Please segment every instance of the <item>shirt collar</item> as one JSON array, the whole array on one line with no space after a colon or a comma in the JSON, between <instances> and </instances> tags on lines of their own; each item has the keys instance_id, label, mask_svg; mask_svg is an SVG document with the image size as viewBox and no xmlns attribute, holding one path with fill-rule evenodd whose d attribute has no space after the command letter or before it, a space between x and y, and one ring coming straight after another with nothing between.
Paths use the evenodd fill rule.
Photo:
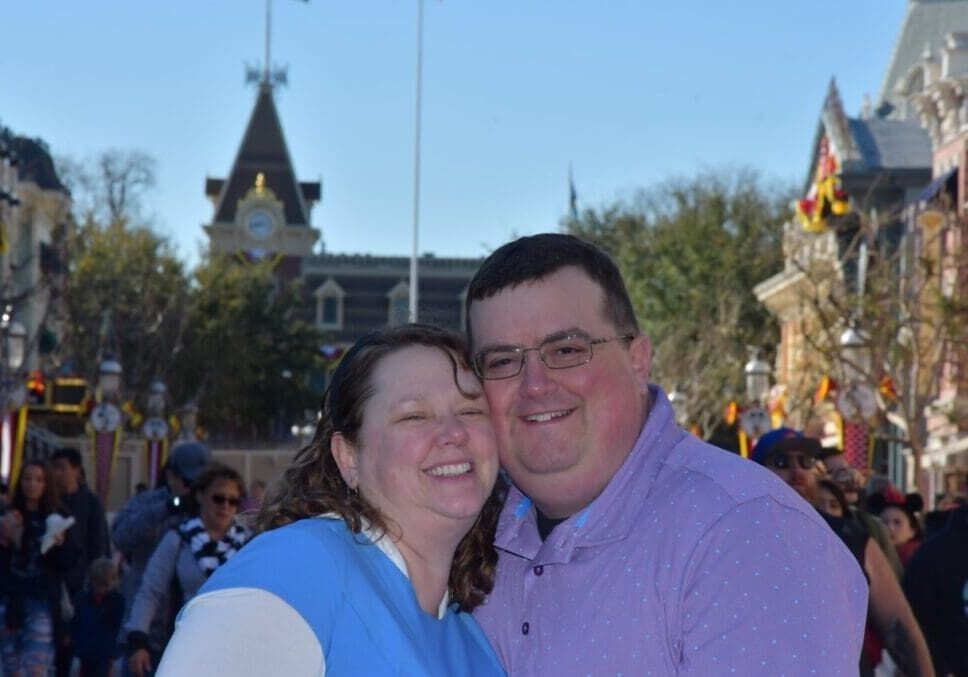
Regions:
<instances>
[{"instance_id":1,"label":"shirt collar","mask_svg":"<svg viewBox=\"0 0 968 677\"><path fill-rule=\"evenodd\" d=\"M600 495L585 508L560 524L543 543L538 536L535 515L531 500L512 484L500 518L495 543L497 547L518 555L548 563L568 561L575 547L597 545L624 539L635 525L635 515L639 513L642 501L646 499L665 461L674 448L687 434L675 424L674 413L666 396L659 386L650 385L649 392L652 406L638 438L628 456Z\"/></svg>"},{"instance_id":2,"label":"shirt collar","mask_svg":"<svg viewBox=\"0 0 968 677\"><path fill-rule=\"evenodd\" d=\"M410 580L408 568L401 552L392 539L381 530L372 526L365 518L361 518L361 533L374 545L383 552L408 580ZM438 607L437 618L444 619L450 603L449 589L445 589L443 597ZM321 518L343 520L337 513L326 513L318 516Z\"/></svg>"}]
</instances>

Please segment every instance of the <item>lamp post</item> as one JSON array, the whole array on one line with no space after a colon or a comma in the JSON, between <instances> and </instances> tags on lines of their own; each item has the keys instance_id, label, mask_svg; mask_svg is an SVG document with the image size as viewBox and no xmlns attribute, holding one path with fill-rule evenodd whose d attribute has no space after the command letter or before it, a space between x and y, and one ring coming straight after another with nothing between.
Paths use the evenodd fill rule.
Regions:
<instances>
[{"instance_id":1,"label":"lamp post","mask_svg":"<svg viewBox=\"0 0 968 677\"><path fill-rule=\"evenodd\" d=\"M166 461L168 449L168 437L169 427L164 418L164 411L166 403L167 388L162 380L155 378L149 386L146 404L147 417L142 427L142 433L145 439L145 455L149 488L157 486L160 477L161 469Z\"/></svg>"},{"instance_id":2,"label":"lamp post","mask_svg":"<svg viewBox=\"0 0 968 677\"><path fill-rule=\"evenodd\" d=\"M27 393L20 374L20 369L24 361L27 333L23 325L12 318L12 308L8 305L0 315L0 415L3 419L0 423L0 478L4 486L9 486L18 473L23 453L23 440L26 429L26 421L27 409L25 405Z\"/></svg>"},{"instance_id":3,"label":"lamp post","mask_svg":"<svg viewBox=\"0 0 968 677\"><path fill-rule=\"evenodd\" d=\"M118 361L108 358L100 362L96 397L97 402L90 415L95 474L95 489L103 504L107 506L110 487L110 483L119 445L122 425L122 414L116 403L120 395L122 368Z\"/></svg>"},{"instance_id":4,"label":"lamp post","mask_svg":"<svg viewBox=\"0 0 968 677\"><path fill-rule=\"evenodd\" d=\"M836 403L837 409L842 418L842 443L845 457L850 465L859 469L866 470L871 466L873 448L871 443L873 439L870 429L870 422L878 410L877 396L874 390L867 382L870 375L871 361L868 336L863 332L852 325L841 334L839 342L840 354L844 375L844 387L838 396Z\"/></svg>"},{"instance_id":5,"label":"lamp post","mask_svg":"<svg viewBox=\"0 0 968 677\"><path fill-rule=\"evenodd\" d=\"M688 399L686 395L677 389L674 389L668 396L669 401L673 409L677 424L681 427L685 427L688 421L688 414L686 410Z\"/></svg>"},{"instance_id":6,"label":"lamp post","mask_svg":"<svg viewBox=\"0 0 968 677\"><path fill-rule=\"evenodd\" d=\"M746 385L746 393L749 404L740 417L740 447L741 455L748 456L748 451L754 441L771 429L771 422L769 413L764 406L770 391L770 378L772 371L770 365L759 357L759 348L751 348L751 357L744 367L744 374Z\"/></svg>"}]
</instances>

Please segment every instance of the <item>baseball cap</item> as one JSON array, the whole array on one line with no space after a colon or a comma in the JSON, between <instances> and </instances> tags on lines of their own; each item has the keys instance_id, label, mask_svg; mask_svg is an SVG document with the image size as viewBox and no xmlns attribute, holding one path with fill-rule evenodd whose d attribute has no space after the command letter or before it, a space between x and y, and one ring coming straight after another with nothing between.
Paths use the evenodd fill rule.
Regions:
<instances>
[{"instance_id":1,"label":"baseball cap","mask_svg":"<svg viewBox=\"0 0 968 677\"><path fill-rule=\"evenodd\" d=\"M183 442L173 448L169 462L169 468L191 485L196 481L202 470L211 460L211 451L204 445L197 442Z\"/></svg>"},{"instance_id":2,"label":"baseball cap","mask_svg":"<svg viewBox=\"0 0 968 677\"><path fill-rule=\"evenodd\" d=\"M822 454L822 445L818 439L804 436L801 432L789 428L781 427L767 433L760 437L753 449L751 455L752 460L762 465L770 455L783 451L798 451L820 458Z\"/></svg>"}]
</instances>

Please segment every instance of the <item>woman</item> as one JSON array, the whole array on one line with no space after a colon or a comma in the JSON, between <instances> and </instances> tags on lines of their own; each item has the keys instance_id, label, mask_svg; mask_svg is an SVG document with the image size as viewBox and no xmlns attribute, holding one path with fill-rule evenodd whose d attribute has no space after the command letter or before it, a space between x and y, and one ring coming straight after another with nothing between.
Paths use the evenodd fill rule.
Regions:
<instances>
[{"instance_id":1,"label":"woman","mask_svg":"<svg viewBox=\"0 0 968 677\"><path fill-rule=\"evenodd\" d=\"M214 571L236 554L249 538L248 530L235 522L240 503L244 497L244 481L234 469L218 463L212 463L203 470L194 485L194 498L197 504L197 516L189 518L165 534L148 562L142 582L134 599L126 625L128 662L129 671L137 677L148 673L152 668L148 644L148 631L159 604L166 596L174 583L181 595L177 602L180 606L195 596L201 586Z\"/></svg>"},{"instance_id":2,"label":"woman","mask_svg":"<svg viewBox=\"0 0 968 677\"><path fill-rule=\"evenodd\" d=\"M0 643L4 675L46 675L53 664L55 648L63 639L64 621L61 611L64 575L74 564L81 553L65 540L66 530L59 530L52 540L43 538L48 531L47 518L55 514L63 515L47 464L39 461L28 461L22 467L13 497L0 521L0 589L2 593Z\"/></svg>"},{"instance_id":3,"label":"woman","mask_svg":"<svg viewBox=\"0 0 968 677\"><path fill-rule=\"evenodd\" d=\"M159 672L174 675L207 674L214 665L226 674L271 675L348 675L352 674L467 675L503 674L500 664L469 611L491 590L497 557L491 544L499 501L492 491L497 475L496 445L482 388L467 363L464 342L455 334L425 325L408 325L373 333L359 340L342 358L323 400L322 415L312 443L300 452L276 493L264 504L259 522L267 530L208 582L200 595L185 607Z\"/></svg>"},{"instance_id":4,"label":"woman","mask_svg":"<svg viewBox=\"0 0 968 677\"><path fill-rule=\"evenodd\" d=\"M838 518L851 518L851 514L848 502L844 493L840 486L832 480L824 478L817 481L818 491L819 507L821 511Z\"/></svg>"},{"instance_id":5,"label":"woman","mask_svg":"<svg viewBox=\"0 0 968 677\"><path fill-rule=\"evenodd\" d=\"M889 532L891 541L896 550L902 566L904 569L923 541L922 528L917 514L923 507L923 500L918 493L903 495L893 485L881 493L871 495L868 499L868 509L885 523Z\"/></svg>"}]
</instances>

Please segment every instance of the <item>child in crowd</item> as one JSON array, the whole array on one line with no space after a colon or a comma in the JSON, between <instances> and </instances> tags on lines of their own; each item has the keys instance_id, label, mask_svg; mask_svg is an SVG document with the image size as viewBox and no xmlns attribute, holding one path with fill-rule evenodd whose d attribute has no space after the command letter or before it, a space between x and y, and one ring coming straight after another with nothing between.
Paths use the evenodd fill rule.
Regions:
<instances>
[{"instance_id":1,"label":"child in crowd","mask_svg":"<svg viewBox=\"0 0 968 677\"><path fill-rule=\"evenodd\" d=\"M112 665L121 653L117 642L125 605L124 598L118 590L118 570L110 558L98 558L91 563L88 573L88 585L74 599L74 615L70 625L74 643L74 655L80 659L80 677L111 677Z\"/></svg>"}]
</instances>

